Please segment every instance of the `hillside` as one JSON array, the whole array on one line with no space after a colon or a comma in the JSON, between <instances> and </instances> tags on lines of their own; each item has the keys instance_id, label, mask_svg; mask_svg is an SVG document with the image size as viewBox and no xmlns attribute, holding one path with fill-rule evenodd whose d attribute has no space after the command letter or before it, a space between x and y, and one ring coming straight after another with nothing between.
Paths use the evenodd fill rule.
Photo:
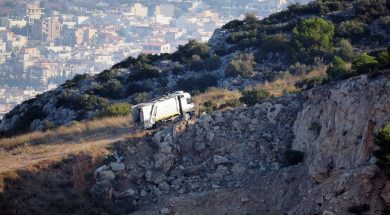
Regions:
<instances>
[{"instance_id":1,"label":"hillside","mask_svg":"<svg viewBox=\"0 0 390 215\"><path fill-rule=\"evenodd\" d=\"M191 41L173 54L157 55L140 55L137 59L129 58L96 76L78 75L55 90L43 94L18 106L4 117L0 124L0 136L13 137L0 139L0 160L7 168L0 168L1 183L0 210L8 214L37 214L44 210L49 214L316 214L390 214L390 164L389 159L390 123L390 1L383 0L375 1L369 0L341 1L323 0L304 5L292 5L288 9L260 21L249 13L243 21L232 21L216 31L208 44ZM198 116L188 121L177 121L162 125L153 130L141 131L131 123L129 106L175 90L185 90L193 93ZM123 157L114 159L114 152Z\"/></svg>"},{"instance_id":2,"label":"hillside","mask_svg":"<svg viewBox=\"0 0 390 215\"><path fill-rule=\"evenodd\" d=\"M361 0L359 1L316 1L307 5L291 5L288 10L272 15L266 19L259 21L250 14L244 21L233 21L218 29L208 44L191 41L173 54L155 55L140 55L137 59L129 58L96 76L78 75L55 90L43 94L18 106L4 117L0 124L0 134L7 136L31 131L42 130L70 124L75 121L94 119L111 104L119 102L127 102L133 104L176 90L185 90L197 94L212 86L241 91L259 84L286 78L306 75L311 71L324 69L333 63L337 74L327 78L324 74L304 79L278 94L294 92L331 80L349 77L370 70L380 70L387 67L389 60L388 53L382 53L389 42L389 2L384 0L377 1ZM356 63L351 70L350 63ZM368 59L363 53L369 53ZM374 64L370 63L366 60L373 60Z\"/></svg>"}]
</instances>

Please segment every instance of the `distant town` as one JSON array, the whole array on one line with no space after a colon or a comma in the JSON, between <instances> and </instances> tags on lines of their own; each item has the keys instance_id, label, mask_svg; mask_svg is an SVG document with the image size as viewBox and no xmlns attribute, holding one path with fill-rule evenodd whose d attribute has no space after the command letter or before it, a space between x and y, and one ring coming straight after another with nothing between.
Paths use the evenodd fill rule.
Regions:
<instances>
[{"instance_id":1,"label":"distant town","mask_svg":"<svg viewBox=\"0 0 390 215\"><path fill-rule=\"evenodd\" d=\"M55 1L43 0L39 1L19 0L0 0L0 118L16 105L43 92L56 88L60 84L78 74L87 73L93 75L98 73L129 56L136 56L142 52L156 54L174 52L178 46L186 43L191 39L206 42L212 35L215 29L234 19L242 19L246 13L253 12L262 18L281 10L293 3L305 3L309 1L297 0L292 1L282 0L244 0L240 1L218 0L153 0L136 1L114 0L108 1L74 0L69 1L63 0Z\"/></svg>"}]
</instances>

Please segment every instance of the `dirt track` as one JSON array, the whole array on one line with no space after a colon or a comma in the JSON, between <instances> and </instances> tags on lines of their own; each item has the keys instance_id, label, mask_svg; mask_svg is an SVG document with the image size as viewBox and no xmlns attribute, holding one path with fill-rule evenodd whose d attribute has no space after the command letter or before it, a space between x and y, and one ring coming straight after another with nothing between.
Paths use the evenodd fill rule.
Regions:
<instances>
[{"instance_id":1,"label":"dirt track","mask_svg":"<svg viewBox=\"0 0 390 215\"><path fill-rule=\"evenodd\" d=\"M38 163L45 162L60 160L70 155L88 151L93 151L99 149L103 149L114 143L124 139L130 136L134 132L134 128L124 128L116 130L115 132L109 132L90 134L87 136L80 140L66 141L62 141L65 143L43 145L31 146L27 146L21 149L17 152L12 151L4 153L0 157L0 174L8 171L21 169L38 164Z\"/></svg>"}]
</instances>

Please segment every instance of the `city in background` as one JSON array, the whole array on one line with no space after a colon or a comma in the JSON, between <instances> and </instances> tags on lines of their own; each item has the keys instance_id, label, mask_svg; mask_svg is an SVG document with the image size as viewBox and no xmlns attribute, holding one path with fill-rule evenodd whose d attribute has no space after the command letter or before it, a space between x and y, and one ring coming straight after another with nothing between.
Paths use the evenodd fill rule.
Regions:
<instances>
[{"instance_id":1,"label":"city in background","mask_svg":"<svg viewBox=\"0 0 390 215\"><path fill-rule=\"evenodd\" d=\"M43 0L39 1L19 0L0 0L0 118L16 105L43 92L50 90L77 74L87 73L93 75L98 73L129 56L136 56L142 52L156 54L174 52L178 46L186 43L191 39L206 42L212 35L215 29L234 19L242 19L246 13L255 12L261 19L294 3L307 3L309 0L243 0L239 1L227 0L98 0Z\"/></svg>"}]
</instances>

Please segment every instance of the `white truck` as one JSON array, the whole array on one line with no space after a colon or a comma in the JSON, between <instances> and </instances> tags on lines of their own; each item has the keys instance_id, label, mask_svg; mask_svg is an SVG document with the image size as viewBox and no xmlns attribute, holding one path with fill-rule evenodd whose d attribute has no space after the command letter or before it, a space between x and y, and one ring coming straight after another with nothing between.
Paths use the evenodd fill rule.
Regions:
<instances>
[{"instance_id":1,"label":"white truck","mask_svg":"<svg viewBox=\"0 0 390 215\"><path fill-rule=\"evenodd\" d=\"M174 117L179 116L187 117L190 115L194 114L195 110L190 94L182 91L177 91L177 92L164 96L149 102L143 103L137 105L132 107L133 122L142 124L145 129L151 128L158 122L170 119Z\"/></svg>"}]
</instances>

